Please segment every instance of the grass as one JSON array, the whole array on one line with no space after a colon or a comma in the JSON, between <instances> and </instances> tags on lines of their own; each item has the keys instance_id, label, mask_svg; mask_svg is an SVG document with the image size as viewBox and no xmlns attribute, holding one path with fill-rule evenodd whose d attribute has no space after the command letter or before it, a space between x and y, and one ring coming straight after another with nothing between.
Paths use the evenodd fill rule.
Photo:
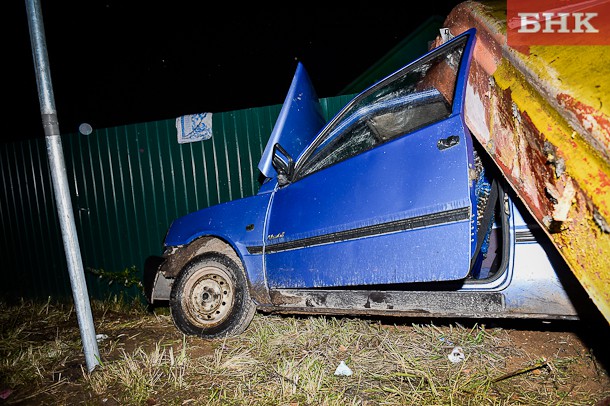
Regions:
<instances>
[{"instance_id":1,"label":"grass","mask_svg":"<svg viewBox=\"0 0 610 406\"><path fill-rule=\"evenodd\" d=\"M23 301L15 305L0 304L0 393L7 396L0 404L167 405L484 405L592 405L610 395L610 381L606 372L593 358L560 353L548 358L540 358L533 348L531 353L514 343L509 329L481 324L387 324L377 320L325 317L289 317L257 314L247 331L236 337L214 340L206 340L184 336L176 330L166 309L149 312L140 304L113 300L92 303L96 333L109 337L99 343L100 363L91 374L86 372L75 312L71 304ZM466 359L457 363L449 362L448 355L455 346L462 347ZM334 376L334 370L342 360L354 371L352 376Z\"/></svg>"}]
</instances>

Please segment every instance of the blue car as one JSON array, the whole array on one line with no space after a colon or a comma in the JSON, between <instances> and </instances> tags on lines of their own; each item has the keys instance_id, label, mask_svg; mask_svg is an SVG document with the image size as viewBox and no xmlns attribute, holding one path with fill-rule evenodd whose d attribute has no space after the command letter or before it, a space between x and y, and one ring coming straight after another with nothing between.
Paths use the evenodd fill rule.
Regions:
<instances>
[{"instance_id":1,"label":"blue car","mask_svg":"<svg viewBox=\"0 0 610 406\"><path fill-rule=\"evenodd\" d=\"M474 28L450 40L355 96L328 124L324 121L318 99L303 65L299 64L285 101L258 167L265 179L256 195L199 210L173 221L165 237L163 257L151 256L146 260L144 277L145 295L151 304L168 301L174 323L183 333L208 338L239 334L247 328L256 311L271 313L437 317L578 319L577 312L557 274L570 272L563 262L553 260L554 251L525 209L521 208L497 169L466 127L463 114L469 65L476 36Z\"/></svg>"}]
</instances>

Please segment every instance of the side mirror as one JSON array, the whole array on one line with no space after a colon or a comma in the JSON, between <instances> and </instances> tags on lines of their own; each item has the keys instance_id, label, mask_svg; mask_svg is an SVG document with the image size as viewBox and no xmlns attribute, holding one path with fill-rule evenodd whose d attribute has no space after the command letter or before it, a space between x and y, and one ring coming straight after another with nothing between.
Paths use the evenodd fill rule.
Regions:
<instances>
[{"instance_id":1,"label":"side mirror","mask_svg":"<svg viewBox=\"0 0 610 406\"><path fill-rule=\"evenodd\" d=\"M288 153L280 144L276 143L273 148L272 164L278 175L277 177L279 186L283 186L287 184L291 181L294 169L294 162L292 158Z\"/></svg>"}]
</instances>

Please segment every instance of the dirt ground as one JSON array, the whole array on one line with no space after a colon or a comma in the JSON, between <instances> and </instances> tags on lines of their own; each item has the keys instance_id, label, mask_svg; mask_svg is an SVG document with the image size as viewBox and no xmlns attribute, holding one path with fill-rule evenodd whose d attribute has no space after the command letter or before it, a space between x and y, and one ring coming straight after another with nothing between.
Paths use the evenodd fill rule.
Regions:
<instances>
[{"instance_id":1,"label":"dirt ground","mask_svg":"<svg viewBox=\"0 0 610 406\"><path fill-rule=\"evenodd\" d=\"M530 323L525 323L524 328L514 326L507 331L511 341L517 351L509 360L507 369L512 370L523 364L528 360L538 359L542 360L569 359L575 361L570 363L569 372L568 401L572 392L607 393L610 389L610 380L608 372L610 367L610 352L607 347L609 336L599 335L594 329L580 328L573 324L553 323L546 325L540 324L534 329L528 329ZM595 406L610 406L610 397L603 396L599 398ZM528 373L535 375L540 374L542 370L534 370Z\"/></svg>"},{"instance_id":2,"label":"dirt ground","mask_svg":"<svg viewBox=\"0 0 610 406\"><path fill-rule=\"evenodd\" d=\"M499 328L504 330L512 347L507 351L511 355L505 358L505 370L514 373L521 370L523 366L550 361L548 368L554 368L553 360L569 360L569 373L565 404L581 404L577 399L579 393L600 393L597 401L590 406L610 406L610 326L604 325L602 320L596 319L593 324L567 321L538 321L518 320L486 321L488 328ZM168 338L180 336L171 322L145 332L133 332L137 339L130 343L126 342L129 347L136 347L146 341L152 346L162 335ZM214 350L213 342L191 338L191 357L202 357L211 355ZM545 373L545 368L529 370L522 373L529 374L535 377ZM453 324L453 320L437 320L433 322L441 328ZM467 328L481 321L473 320L459 320ZM381 321L389 327L396 327L395 319ZM403 324L401 329L412 329L407 320L402 320ZM536 381L532 379L532 385L537 385ZM571 402L572 397L575 402Z\"/></svg>"},{"instance_id":3,"label":"dirt ground","mask_svg":"<svg viewBox=\"0 0 610 406\"><path fill-rule=\"evenodd\" d=\"M487 330L496 329L502 332L502 341L507 348L499 352L505 355L503 371L508 371L507 382L517 375L529 375L524 381L527 385L555 385L554 391L564 394L564 398L556 403L541 402L536 404L554 404L610 406L610 334L610 326L604 321L594 324L560 321L549 322L520 320L516 321L488 321ZM172 343L177 349L186 343L189 359L212 357L219 342L189 337L185 338L174 326L169 315L151 315L144 317L140 314L133 315L110 311L94 314L95 323L102 326L96 333L108 335L108 341L113 343L110 348L101 342L100 351L106 363L121 359L122 355L140 348L151 352L161 342ZM48 380L48 389L43 386L32 391L31 396L25 396L24 388L17 388L8 396L0 401L0 405L92 404L115 405L112 396L92 400L90 388L83 381L84 356L75 352ZM40 340L48 340L50 336L61 334L78 336L78 328L73 317L62 326L49 326L48 335L43 331L36 335ZM395 319L381 321L382 328L410 331L416 328L407 320L401 320L403 324L397 324ZM148 405L167 404L184 404L183 399L190 399L188 393L184 393L176 400L149 398L144 404ZM489 400L489 404L531 404L518 398L513 401L503 397ZM447 331L457 324L454 320L435 321L438 330ZM260 314L256 316L260 323L274 323L279 316ZM459 325L467 329L481 321L461 321ZM290 347L292 343L288 339L283 345ZM561 377L556 382L548 376ZM361 403L369 406L375 403ZM6 388L0 387L0 392Z\"/></svg>"}]
</instances>

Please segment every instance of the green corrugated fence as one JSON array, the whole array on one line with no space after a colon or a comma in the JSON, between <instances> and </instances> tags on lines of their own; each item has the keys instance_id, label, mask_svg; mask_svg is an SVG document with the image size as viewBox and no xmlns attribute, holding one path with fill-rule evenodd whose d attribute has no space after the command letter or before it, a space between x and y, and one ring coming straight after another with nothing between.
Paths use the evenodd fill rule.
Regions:
<instances>
[{"instance_id":1,"label":"green corrugated fence","mask_svg":"<svg viewBox=\"0 0 610 406\"><path fill-rule=\"evenodd\" d=\"M260 186L257 165L280 110L281 105L275 105L213 114L213 136L209 140L179 145L174 120L150 122L97 130L87 136L76 134L61 135L78 237L90 296L102 299L114 294L140 295L139 288L130 284L140 280L143 264L147 256L162 253L162 240L172 220L193 211L219 203L255 194ZM2 256L0 296L8 299L25 298L67 298L72 296L59 223L54 201L45 142L39 139L0 145L0 174L2 181L0 208L0 248ZM327 120L352 98L352 95L320 99Z\"/></svg>"}]
</instances>

